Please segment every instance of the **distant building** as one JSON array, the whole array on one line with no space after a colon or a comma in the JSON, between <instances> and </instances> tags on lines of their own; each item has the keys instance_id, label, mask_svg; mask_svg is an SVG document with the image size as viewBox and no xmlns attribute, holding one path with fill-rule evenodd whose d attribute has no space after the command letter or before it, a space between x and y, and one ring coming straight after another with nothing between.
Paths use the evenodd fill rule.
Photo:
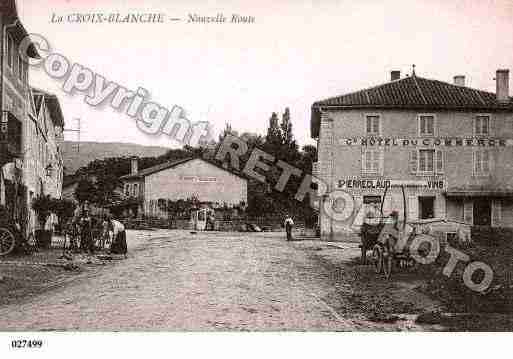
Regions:
<instances>
[{"instance_id":1,"label":"distant building","mask_svg":"<svg viewBox=\"0 0 513 359\"><path fill-rule=\"evenodd\" d=\"M471 224L497 227L513 225L513 100L509 95L509 70L496 70L496 94L466 87L464 76L456 76L454 84L424 78L414 75L400 79L400 73L393 70L391 81L382 85L316 102L312 106L311 136L317 140L319 161L314 168L320 179L327 184L328 192L343 190L353 197L356 210L362 206L381 206L385 187L390 187L390 194L383 205L386 211L401 207L404 200L399 185L405 185L407 214L409 219L446 218ZM349 221L335 221L323 210L320 215L320 225L323 236L351 231L351 223L356 224L360 221L355 210ZM319 205L336 210L336 205L325 195Z\"/></svg>"},{"instance_id":2,"label":"distant building","mask_svg":"<svg viewBox=\"0 0 513 359\"><path fill-rule=\"evenodd\" d=\"M235 206L243 203L247 204L247 179L212 163L199 158L189 158L177 161L169 162L139 171L137 158L131 158L131 174L121 177L123 185L123 199L127 210L134 216L158 216L163 215L157 204L159 200L184 200L195 197L202 203Z\"/></svg>"}]
</instances>

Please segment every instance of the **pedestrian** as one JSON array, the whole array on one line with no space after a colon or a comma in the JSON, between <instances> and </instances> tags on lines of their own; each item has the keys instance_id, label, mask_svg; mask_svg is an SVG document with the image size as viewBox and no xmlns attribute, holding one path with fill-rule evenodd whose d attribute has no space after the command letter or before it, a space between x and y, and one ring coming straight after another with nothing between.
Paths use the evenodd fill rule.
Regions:
<instances>
[{"instance_id":1,"label":"pedestrian","mask_svg":"<svg viewBox=\"0 0 513 359\"><path fill-rule=\"evenodd\" d=\"M287 241L291 241L292 239L292 230L294 223L292 219L289 215L286 215L285 221L284 222L286 233Z\"/></svg>"},{"instance_id":2,"label":"pedestrian","mask_svg":"<svg viewBox=\"0 0 513 359\"><path fill-rule=\"evenodd\" d=\"M93 222L91 217L89 213L89 209L86 207L83 212L82 218L80 220L80 238L81 236L80 246L81 250L87 251L91 254L94 254L94 244L92 232L93 228Z\"/></svg>"},{"instance_id":3,"label":"pedestrian","mask_svg":"<svg viewBox=\"0 0 513 359\"><path fill-rule=\"evenodd\" d=\"M124 225L120 222L114 219L110 218L109 217L108 221L110 225L110 228L113 233L113 238L112 243L110 249L110 254L123 254L127 258L127 250L126 233Z\"/></svg>"}]
</instances>

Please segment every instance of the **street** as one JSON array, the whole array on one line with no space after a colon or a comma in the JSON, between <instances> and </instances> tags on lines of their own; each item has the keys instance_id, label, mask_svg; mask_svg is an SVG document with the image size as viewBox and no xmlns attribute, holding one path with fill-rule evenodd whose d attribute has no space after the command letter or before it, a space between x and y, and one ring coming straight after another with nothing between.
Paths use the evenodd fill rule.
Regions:
<instances>
[{"instance_id":1,"label":"street","mask_svg":"<svg viewBox=\"0 0 513 359\"><path fill-rule=\"evenodd\" d=\"M339 265L336 271L328 264L330 257L339 258L344 250L316 241L284 242L283 233L233 233L201 232L193 235L187 231L129 232L129 259L116 261L78 275L68 284L46 291L19 304L13 304L0 308L0 330L94 330L117 331L128 330L205 331L233 331L322 330L337 331L360 330L409 330L434 328L415 326L410 315L435 304L413 292L411 288L381 281L357 287L358 278L349 263ZM403 315L398 321L384 322L369 320L369 314L378 310L385 313L396 312ZM347 244L349 253L357 255L356 243ZM376 276L370 266L363 275L372 278ZM415 304L402 302L406 294ZM393 293L385 297L376 294L388 292Z\"/></svg>"}]
</instances>

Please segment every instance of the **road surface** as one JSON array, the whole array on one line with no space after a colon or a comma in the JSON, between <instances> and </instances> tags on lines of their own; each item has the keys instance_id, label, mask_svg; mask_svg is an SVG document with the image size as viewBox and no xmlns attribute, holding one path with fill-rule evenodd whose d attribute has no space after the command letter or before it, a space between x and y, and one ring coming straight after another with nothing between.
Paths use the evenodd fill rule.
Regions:
<instances>
[{"instance_id":1,"label":"road surface","mask_svg":"<svg viewBox=\"0 0 513 359\"><path fill-rule=\"evenodd\" d=\"M416 329L410 321L405 320L392 324L370 322L350 299L352 291L351 284L340 283L344 276L335 276L331 269L315 258L315 249L301 242L285 242L282 234L199 233L194 235L186 231L167 231L169 232L129 233L129 257L79 275L66 285L47 291L24 302L0 308L0 330L83 330L124 331L136 330L195 331L275 331L289 330L298 331L391 330ZM373 292L369 289L368 297L373 297Z\"/></svg>"}]
</instances>

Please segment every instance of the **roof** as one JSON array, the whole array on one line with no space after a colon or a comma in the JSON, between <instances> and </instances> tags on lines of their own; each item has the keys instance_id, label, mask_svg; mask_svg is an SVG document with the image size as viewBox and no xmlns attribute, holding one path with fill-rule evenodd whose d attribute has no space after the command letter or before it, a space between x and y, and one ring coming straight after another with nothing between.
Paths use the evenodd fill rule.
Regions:
<instances>
[{"instance_id":1,"label":"roof","mask_svg":"<svg viewBox=\"0 0 513 359\"><path fill-rule=\"evenodd\" d=\"M28 36L28 33L19 19L17 8L16 0L2 0L0 3L0 14L6 14L8 17L5 25L13 24L14 34L18 41L22 41L26 37ZM32 41L28 47L27 51L27 55L33 58L40 58L39 54L36 47Z\"/></svg>"},{"instance_id":2,"label":"roof","mask_svg":"<svg viewBox=\"0 0 513 359\"><path fill-rule=\"evenodd\" d=\"M513 100L511 96L508 102L498 102L494 93L457 85L441 81L424 78L414 75L377 86L315 102L312 106L311 127L311 138L317 138L319 134L320 118L320 110L337 109L354 109L358 108L381 109L432 110L451 110L500 111L513 111Z\"/></svg>"},{"instance_id":3,"label":"roof","mask_svg":"<svg viewBox=\"0 0 513 359\"><path fill-rule=\"evenodd\" d=\"M174 161L170 161L154 166L141 170L137 174L133 175L129 174L121 177L121 179L140 179L152 174L165 170L176 167L180 165L196 159L198 159L202 161L210 164L220 169L230 173L243 179L248 179L240 173L225 168L214 162L205 159L200 157L189 157L180 160Z\"/></svg>"},{"instance_id":4,"label":"roof","mask_svg":"<svg viewBox=\"0 0 513 359\"><path fill-rule=\"evenodd\" d=\"M33 96L36 108L36 115L39 116L39 112L42 100L44 100L47 107L49 109L52 121L56 126L64 127L64 118L60 104L60 103L56 95L47 92L36 88L32 88Z\"/></svg>"}]
</instances>

